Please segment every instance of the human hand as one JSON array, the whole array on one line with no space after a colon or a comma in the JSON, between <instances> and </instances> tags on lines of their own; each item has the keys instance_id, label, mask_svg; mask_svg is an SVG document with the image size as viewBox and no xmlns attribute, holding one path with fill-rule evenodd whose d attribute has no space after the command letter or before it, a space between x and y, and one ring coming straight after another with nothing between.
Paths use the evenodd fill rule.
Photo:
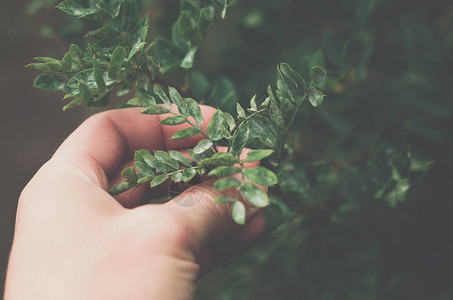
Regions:
<instances>
[{"instance_id":1,"label":"human hand","mask_svg":"<svg viewBox=\"0 0 453 300\"><path fill-rule=\"evenodd\" d=\"M120 173L124 166L131 164L134 152L139 149L183 149L193 146L202 138L197 136L182 140L169 139L175 132L185 126L159 126L159 116L142 115L138 108L109 111L95 115L82 124L62 145L55 154L37 173L23 191L19 199L14 240L8 268L5 292L5 299L189 299L193 297L194 283L201 269L214 266L239 251L251 240L264 230L264 216L261 210L254 208L247 209L247 224L241 228L231 219L228 205L214 205L213 201L220 195L208 182L190 189L166 204L145 204L149 199L148 192L155 192L144 186L113 198L107 192L114 184L120 181ZM201 200L195 205L186 208L176 204L187 195ZM208 107L202 107L206 125L215 110Z\"/></svg>"}]
</instances>

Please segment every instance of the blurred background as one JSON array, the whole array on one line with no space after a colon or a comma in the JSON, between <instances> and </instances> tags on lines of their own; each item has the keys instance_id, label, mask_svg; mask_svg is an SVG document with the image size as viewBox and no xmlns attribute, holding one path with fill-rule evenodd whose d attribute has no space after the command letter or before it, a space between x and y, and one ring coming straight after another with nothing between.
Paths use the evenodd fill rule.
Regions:
<instances>
[{"instance_id":1,"label":"blurred background","mask_svg":"<svg viewBox=\"0 0 453 300\"><path fill-rule=\"evenodd\" d=\"M193 72L168 74L162 77L180 88L190 86L195 97L228 110L238 101L245 105L254 93L260 94L269 83L275 83L275 66L281 62L288 62L307 79L312 65L321 65L329 69L328 80L322 88L327 97L319 108L303 107L291 133L285 172L282 176L280 186L272 191L272 205L268 210L269 231L246 255L204 278L199 284L198 299L453 299L453 203L450 189L453 171L453 4L448 0L427 1L409 0L288 0L280 1L238 0L228 9L226 20L219 20L208 33L197 54ZM61 57L71 43L80 41L90 24L73 21L52 7L58 0L4 0L0 14L0 89L2 93L0 114L2 163L1 188L4 195L0 205L0 279L3 285L7 259L13 235L16 204L21 190L37 170L52 154L61 142L89 115L98 111L80 108L63 112L61 95L33 89L33 80L39 72L23 68L37 56ZM150 17L150 36L170 37L172 26L179 14L179 0L156 1L142 0Z\"/></svg>"}]
</instances>

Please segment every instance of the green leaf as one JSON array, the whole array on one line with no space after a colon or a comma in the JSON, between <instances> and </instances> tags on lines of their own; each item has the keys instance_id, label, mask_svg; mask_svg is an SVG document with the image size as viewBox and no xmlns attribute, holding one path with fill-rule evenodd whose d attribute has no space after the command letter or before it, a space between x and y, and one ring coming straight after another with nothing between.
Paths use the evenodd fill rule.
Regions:
<instances>
[{"instance_id":1,"label":"green leaf","mask_svg":"<svg viewBox=\"0 0 453 300\"><path fill-rule=\"evenodd\" d=\"M222 196L221 196L217 198L214 202L214 204L222 204L226 203L235 202L236 200L236 199L229 196L224 196L226 195Z\"/></svg>"},{"instance_id":2,"label":"green leaf","mask_svg":"<svg viewBox=\"0 0 453 300\"><path fill-rule=\"evenodd\" d=\"M147 155L143 156L143 161L149 166L153 168L158 172L156 173L166 173L171 170L171 169L167 167L159 160L153 156L151 155Z\"/></svg>"},{"instance_id":3,"label":"green leaf","mask_svg":"<svg viewBox=\"0 0 453 300\"><path fill-rule=\"evenodd\" d=\"M196 122L200 127L203 126L204 122L204 121L201 109L199 105L195 100L190 98L186 98L185 101L187 104L188 109L189 113L190 116L193 117Z\"/></svg>"},{"instance_id":4,"label":"green leaf","mask_svg":"<svg viewBox=\"0 0 453 300\"><path fill-rule=\"evenodd\" d=\"M291 80L300 91L304 91L306 89L306 85L305 81L302 77L301 75L291 68L288 64L284 63L283 63L279 65L279 70L283 75Z\"/></svg>"},{"instance_id":5,"label":"green leaf","mask_svg":"<svg viewBox=\"0 0 453 300\"><path fill-rule=\"evenodd\" d=\"M192 18L191 13L187 11L182 11L176 23L180 36L185 40L192 41L190 42L195 42L199 40L200 36L198 30L198 22Z\"/></svg>"},{"instance_id":6,"label":"green leaf","mask_svg":"<svg viewBox=\"0 0 453 300\"><path fill-rule=\"evenodd\" d=\"M232 217L237 224L244 225L246 220L246 209L244 205L241 201L237 201L233 204L232 211Z\"/></svg>"},{"instance_id":7,"label":"green leaf","mask_svg":"<svg viewBox=\"0 0 453 300\"><path fill-rule=\"evenodd\" d=\"M79 97L75 99L68 104L63 107L63 111L65 111L71 108L72 108L82 105L84 103L83 98Z\"/></svg>"},{"instance_id":8,"label":"green leaf","mask_svg":"<svg viewBox=\"0 0 453 300\"><path fill-rule=\"evenodd\" d=\"M98 87L95 77L94 72L95 71L91 68L92 69L87 69L80 72L75 75L68 81L67 86L68 88L77 89L79 81L82 80L85 82L90 89L97 89ZM106 84L106 85L110 85L114 83L116 82L112 80L108 77L107 71L103 70L102 69L103 78Z\"/></svg>"},{"instance_id":9,"label":"green leaf","mask_svg":"<svg viewBox=\"0 0 453 300\"><path fill-rule=\"evenodd\" d=\"M152 105L156 105L156 103L155 99L151 96L150 98L142 97L136 97L131 99L126 103L129 105L137 107L147 107Z\"/></svg>"},{"instance_id":10,"label":"green leaf","mask_svg":"<svg viewBox=\"0 0 453 300\"><path fill-rule=\"evenodd\" d=\"M183 171L176 171L178 172L174 172L171 177L171 178L174 182L178 182L182 181Z\"/></svg>"},{"instance_id":11,"label":"green leaf","mask_svg":"<svg viewBox=\"0 0 453 300\"><path fill-rule=\"evenodd\" d=\"M135 151L134 155L134 159L135 161L139 161L144 162L144 157L147 156L151 156L150 150L142 149L140 150Z\"/></svg>"},{"instance_id":12,"label":"green leaf","mask_svg":"<svg viewBox=\"0 0 453 300\"><path fill-rule=\"evenodd\" d=\"M187 127L189 128L182 129L176 132L171 138L172 139L183 139L191 137L196 135L200 133L200 131L198 128L192 127Z\"/></svg>"},{"instance_id":13,"label":"green leaf","mask_svg":"<svg viewBox=\"0 0 453 300\"><path fill-rule=\"evenodd\" d=\"M156 57L160 62L160 66L159 70L161 73L165 73L179 67L184 56L184 53L179 49L172 43L162 38L156 38L153 44L153 49Z\"/></svg>"},{"instance_id":14,"label":"green leaf","mask_svg":"<svg viewBox=\"0 0 453 300\"><path fill-rule=\"evenodd\" d=\"M115 196L120 194L136 186L132 183L127 181L128 182L122 182L115 185L109 192L111 196Z\"/></svg>"},{"instance_id":15,"label":"green leaf","mask_svg":"<svg viewBox=\"0 0 453 300\"><path fill-rule=\"evenodd\" d=\"M198 162L199 165L203 167L206 166L219 166L223 165L224 166L233 165L237 163L239 163L239 161L234 155L230 153L220 152L221 153L216 153L213 155L207 158L203 159Z\"/></svg>"},{"instance_id":16,"label":"green leaf","mask_svg":"<svg viewBox=\"0 0 453 300\"><path fill-rule=\"evenodd\" d=\"M197 173L198 172L194 169L189 168L185 168L182 172L182 181L186 182L191 180Z\"/></svg>"},{"instance_id":17,"label":"green leaf","mask_svg":"<svg viewBox=\"0 0 453 300\"><path fill-rule=\"evenodd\" d=\"M135 54L143 49L143 48L146 43L144 42L137 42L132 48L127 59L127 61L130 61Z\"/></svg>"},{"instance_id":18,"label":"green leaf","mask_svg":"<svg viewBox=\"0 0 453 300\"><path fill-rule=\"evenodd\" d=\"M314 83L319 83L323 82L326 78L327 74L327 72L325 68L317 66L313 66L311 70L311 76Z\"/></svg>"},{"instance_id":19,"label":"green leaf","mask_svg":"<svg viewBox=\"0 0 453 300\"><path fill-rule=\"evenodd\" d=\"M315 88L312 87L307 90L308 99L313 106L316 107L322 104L325 95L321 92Z\"/></svg>"},{"instance_id":20,"label":"green leaf","mask_svg":"<svg viewBox=\"0 0 453 300\"><path fill-rule=\"evenodd\" d=\"M220 176L218 177L230 176L241 172L241 168L234 166L221 166L219 167L218 167L209 172L209 175L212 176Z\"/></svg>"},{"instance_id":21,"label":"green leaf","mask_svg":"<svg viewBox=\"0 0 453 300\"><path fill-rule=\"evenodd\" d=\"M122 31L128 33L132 33L137 23L140 19L140 12L137 1L135 0L122 0L121 24Z\"/></svg>"},{"instance_id":22,"label":"green leaf","mask_svg":"<svg viewBox=\"0 0 453 300\"><path fill-rule=\"evenodd\" d=\"M120 78L121 68L126 57L126 50L123 46L118 46L114 51L111 57L110 62L108 69L108 74L110 79L115 80L121 79Z\"/></svg>"},{"instance_id":23,"label":"green leaf","mask_svg":"<svg viewBox=\"0 0 453 300\"><path fill-rule=\"evenodd\" d=\"M83 100L87 102L93 99L93 95L91 91L87 85L83 80L80 80L79 83L79 87L78 85L80 95Z\"/></svg>"},{"instance_id":24,"label":"green leaf","mask_svg":"<svg viewBox=\"0 0 453 300\"><path fill-rule=\"evenodd\" d=\"M81 18L95 14L103 10L99 7L94 5L88 5L88 1L84 2L83 1L71 0L67 0L60 3L57 7L57 8L70 15Z\"/></svg>"},{"instance_id":25,"label":"green leaf","mask_svg":"<svg viewBox=\"0 0 453 300\"><path fill-rule=\"evenodd\" d=\"M163 174L161 175L160 175L156 177L152 180L150 185L151 187L151 188L159 185L166 181L169 177L167 174Z\"/></svg>"},{"instance_id":26,"label":"green leaf","mask_svg":"<svg viewBox=\"0 0 453 300\"><path fill-rule=\"evenodd\" d=\"M169 152L170 157L176 160L181 163L187 167L191 167L192 165L192 161L188 159L185 155L177 151L171 150Z\"/></svg>"},{"instance_id":27,"label":"green leaf","mask_svg":"<svg viewBox=\"0 0 453 300\"><path fill-rule=\"evenodd\" d=\"M174 116L163 119L158 123L160 124L173 126L175 125L179 125L184 123L187 122L186 118L182 116Z\"/></svg>"},{"instance_id":28,"label":"green leaf","mask_svg":"<svg viewBox=\"0 0 453 300\"><path fill-rule=\"evenodd\" d=\"M106 90L107 88L104 78L104 75L102 70L99 65L98 61L95 55L93 57L93 68L94 78L98 88L102 91Z\"/></svg>"},{"instance_id":29,"label":"green leaf","mask_svg":"<svg viewBox=\"0 0 453 300\"><path fill-rule=\"evenodd\" d=\"M171 100L177 105L178 109L180 114L186 117L189 116L189 112L187 103L185 102L179 93L175 88L171 87L169 87L169 92Z\"/></svg>"},{"instance_id":30,"label":"green leaf","mask_svg":"<svg viewBox=\"0 0 453 300\"><path fill-rule=\"evenodd\" d=\"M226 118L223 112L219 109L214 113L207 127L207 133L210 138L214 141L218 141L224 137L224 133L221 127L225 127L226 123Z\"/></svg>"},{"instance_id":31,"label":"green leaf","mask_svg":"<svg viewBox=\"0 0 453 300\"><path fill-rule=\"evenodd\" d=\"M230 150L233 154L238 155L240 155L243 149L247 144L252 137L251 138L248 122L239 127L239 128L237 132L234 136L230 143Z\"/></svg>"},{"instance_id":32,"label":"green leaf","mask_svg":"<svg viewBox=\"0 0 453 300\"><path fill-rule=\"evenodd\" d=\"M155 158L162 162L163 163L177 170L179 169L179 163L174 159L170 157L168 153L163 151L157 150L155 150L154 153Z\"/></svg>"},{"instance_id":33,"label":"green leaf","mask_svg":"<svg viewBox=\"0 0 453 300\"><path fill-rule=\"evenodd\" d=\"M122 172L121 175L129 181L135 184L136 183L138 178L135 170L134 167L127 167L129 168L125 168Z\"/></svg>"},{"instance_id":34,"label":"green leaf","mask_svg":"<svg viewBox=\"0 0 453 300\"><path fill-rule=\"evenodd\" d=\"M170 100L165 93L161 86L157 84L155 84L154 87L153 92L161 99L165 106L167 106L170 110L171 108L171 102Z\"/></svg>"},{"instance_id":35,"label":"green leaf","mask_svg":"<svg viewBox=\"0 0 453 300\"><path fill-rule=\"evenodd\" d=\"M211 148L213 146L213 142L211 140L207 139L203 139L199 141L197 145L193 148L193 152L196 154L200 154Z\"/></svg>"},{"instance_id":36,"label":"green leaf","mask_svg":"<svg viewBox=\"0 0 453 300\"><path fill-rule=\"evenodd\" d=\"M137 186L138 185L142 185L149 182L153 179L154 176L146 175L142 174L138 174Z\"/></svg>"},{"instance_id":37,"label":"green leaf","mask_svg":"<svg viewBox=\"0 0 453 300\"><path fill-rule=\"evenodd\" d=\"M148 175L154 177L155 175L154 171L145 163L142 161L135 161L135 165L137 169L137 170L146 175Z\"/></svg>"},{"instance_id":38,"label":"green leaf","mask_svg":"<svg viewBox=\"0 0 453 300\"><path fill-rule=\"evenodd\" d=\"M240 186L241 183L236 179L231 177L227 177L217 180L214 184L215 189L216 189L220 191L228 189L233 188Z\"/></svg>"},{"instance_id":39,"label":"green leaf","mask_svg":"<svg viewBox=\"0 0 453 300\"><path fill-rule=\"evenodd\" d=\"M281 128L285 128L286 125L284 119L284 115L277 103L274 96L273 92L270 86L268 86L268 90L270 107L269 111L271 119L277 124L277 126Z\"/></svg>"},{"instance_id":40,"label":"green leaf","mask_svg":"<svg viewBox=\"0 0 453 300\"><path fill-rule=\"evenodd\" d=\"M248 183L241 187L241 192L250 203L258 207L265 207L269 205L269 199L266 193L260 188L252 184Z\"/></svg>"},{"instance_id":41,"label":"green leaf","mask_svg":"<svg viewBox=\"0 0 453 300\"><path fill-rule=\"evenodd\" d=\"M143 114L147 114L156 115L168 113L170 112L168 109L160 105L151 105L145 108L145 109L140 112Z\"/></svg>"},{"instance_id":42,"label":"green leaf","mask_svg":"<svg viewBox=\"0 0 453 300\"><path fill-rule=\"evenodd\" d=\"M66 83L62 80L56 76L47 74L42 74L37 77L36 78L34 82L34 86L39 89L46 91L63 91L66 85Z\"/></svg>"},{"instance_id":43,"label":"green leaf","mask_svg":"<svg viewBox=\"0 0 453 300\"><path fill-rule=\"evenodd\" d=\"M239 118L245 119L246 117L246 115L244 109L242 107L239 103L236 103L237 113Z\"/></svg>"},{"instance_id":44,"label":"green leaf","mask_svg":"<svg viewBox=\"0 0 453 300\"><path fill-rule=\"evenodd\" d=\"M277 184L278 182L277 176L271 171L263 167L259 166L252 168L246 168L244 172L245 176L251 181L257 184L264 186L271 186Z\"/></svg>"},{"instance_id":45,"label":"green leaf","mask_svg":"<svg viewBox=\"0 0 453 300\"><path fill-rule=\"evenodd\" d=\"M192 68L195 57L195 55L198 49L198 47L191 47L182 60L181 65L180 63L181 68L187 69Z\"/></svg>"},{"instance_id":46,"label":"green leaf","mask_svg":"<svg viewBox=\"0 0 453 300\"><path fill-rule=\"evenodd\" d=\"M73 62L72 56L70 52L69 52L62 58L61 63L61 64L66 71L70 72L72 68L72 60Z\"/></svg>"},{"instance_id":47,"label":"green leaf","mask_svg":"<svg viewBox=\"0 0 453 300\"><path fill-rule=\"evenodd\" d=\"M253 150L249 152L248 153L246 159L245 158L244 162L252 162L261 160L271 155L274 151L275 150L267 149L262 149L260 150Z\"/></svg>"}]
</instances>

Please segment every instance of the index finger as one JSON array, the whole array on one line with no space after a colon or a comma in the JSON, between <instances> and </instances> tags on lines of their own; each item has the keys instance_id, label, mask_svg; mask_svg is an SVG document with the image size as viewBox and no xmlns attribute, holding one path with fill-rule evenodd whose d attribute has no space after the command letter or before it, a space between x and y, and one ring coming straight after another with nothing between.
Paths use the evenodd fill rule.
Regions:
<instances>
[{"instance_id":1,"label":"index finger","mask_svg":"<svg viewBox=\"0 0 453 300\"><path fill-rule=\"evenodd\" d=\"M139 113L143 108L129 108L108 111L94 115L87 120L68 137L56 152L53 158L75 161L78 169L102 179L102 186L107 186L106 179L114 174L126 158L132 157L135 151L141 149L153 150L158 149L180 149L193 146L204 137L200 134L189 138L178 140L170 140L171 136L178 130L188 127L187 123L175 126L159 125L159 121L169 115L147 115ZM216 110L207 106L201 106L204 120L203 130L206 130L207 124Z\"/></svg>"}]
</instances>

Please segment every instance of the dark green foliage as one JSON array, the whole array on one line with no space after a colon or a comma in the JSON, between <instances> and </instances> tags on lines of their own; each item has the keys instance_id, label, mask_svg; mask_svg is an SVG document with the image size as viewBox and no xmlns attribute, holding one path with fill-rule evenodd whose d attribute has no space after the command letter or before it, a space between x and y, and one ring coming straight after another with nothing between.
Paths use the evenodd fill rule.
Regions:
<instances>
[{"instance_id":1,"label":"dark green foliage","mask_svg":"<svg viewBox=\"0 0 453 300\"><path fill-rule=\"evenodd\" d=\"M453 39L451 4L445 0L435 2L374 0L232 1L217 0L181 1L132 1L82 1L81 19L87 30L89 44L71 45L68 52L57 59L39 57L29 67L46 73L36 78L35 87L51 91L63 91L71 101L65 109L85 104L90 107L107 103L108 97L119 91L130 91L128 105L142 107L146 112L169 113L160 123L167 126L183 124L188 127L175 136L183 138L199 134L203 139L186 157L178 151L157 154L144 150L136 151L135 170L125 170L125 181L114 187L110 194L116 195L145 183L155 186L169 180L186 182L198 174L216 176L219 189L234 187L241 193L218 198L215 203L231 206L232 216L237 223L245 224L245 205L266 206L268 231L257 245L229 267L202 279L199 285L197 299L448 299L453 295L451 286L452 252L451 189L453 112L451 82ZM201 103L220 108L204 133L198 107ZM165 13L163 19L151 20L153 40L147 38L148 24L147 12L156 7ZM127 50L124 59L118 59L113 78L108 74L113 52L120 46ZM59 4L46 0L33 0L34 7ZM261 167L244 168L244 163L259 160ZM276 179L267 196L257 185L272 185ZM244 147L255 149L245 157L238 157ZM322 105L315 111L307 106L301 107L305 99L314 106ZM67 11L73 0L60 7ZM227 153L219 153L221 145L227 147Z\"/></svg>"}]
</instances>

